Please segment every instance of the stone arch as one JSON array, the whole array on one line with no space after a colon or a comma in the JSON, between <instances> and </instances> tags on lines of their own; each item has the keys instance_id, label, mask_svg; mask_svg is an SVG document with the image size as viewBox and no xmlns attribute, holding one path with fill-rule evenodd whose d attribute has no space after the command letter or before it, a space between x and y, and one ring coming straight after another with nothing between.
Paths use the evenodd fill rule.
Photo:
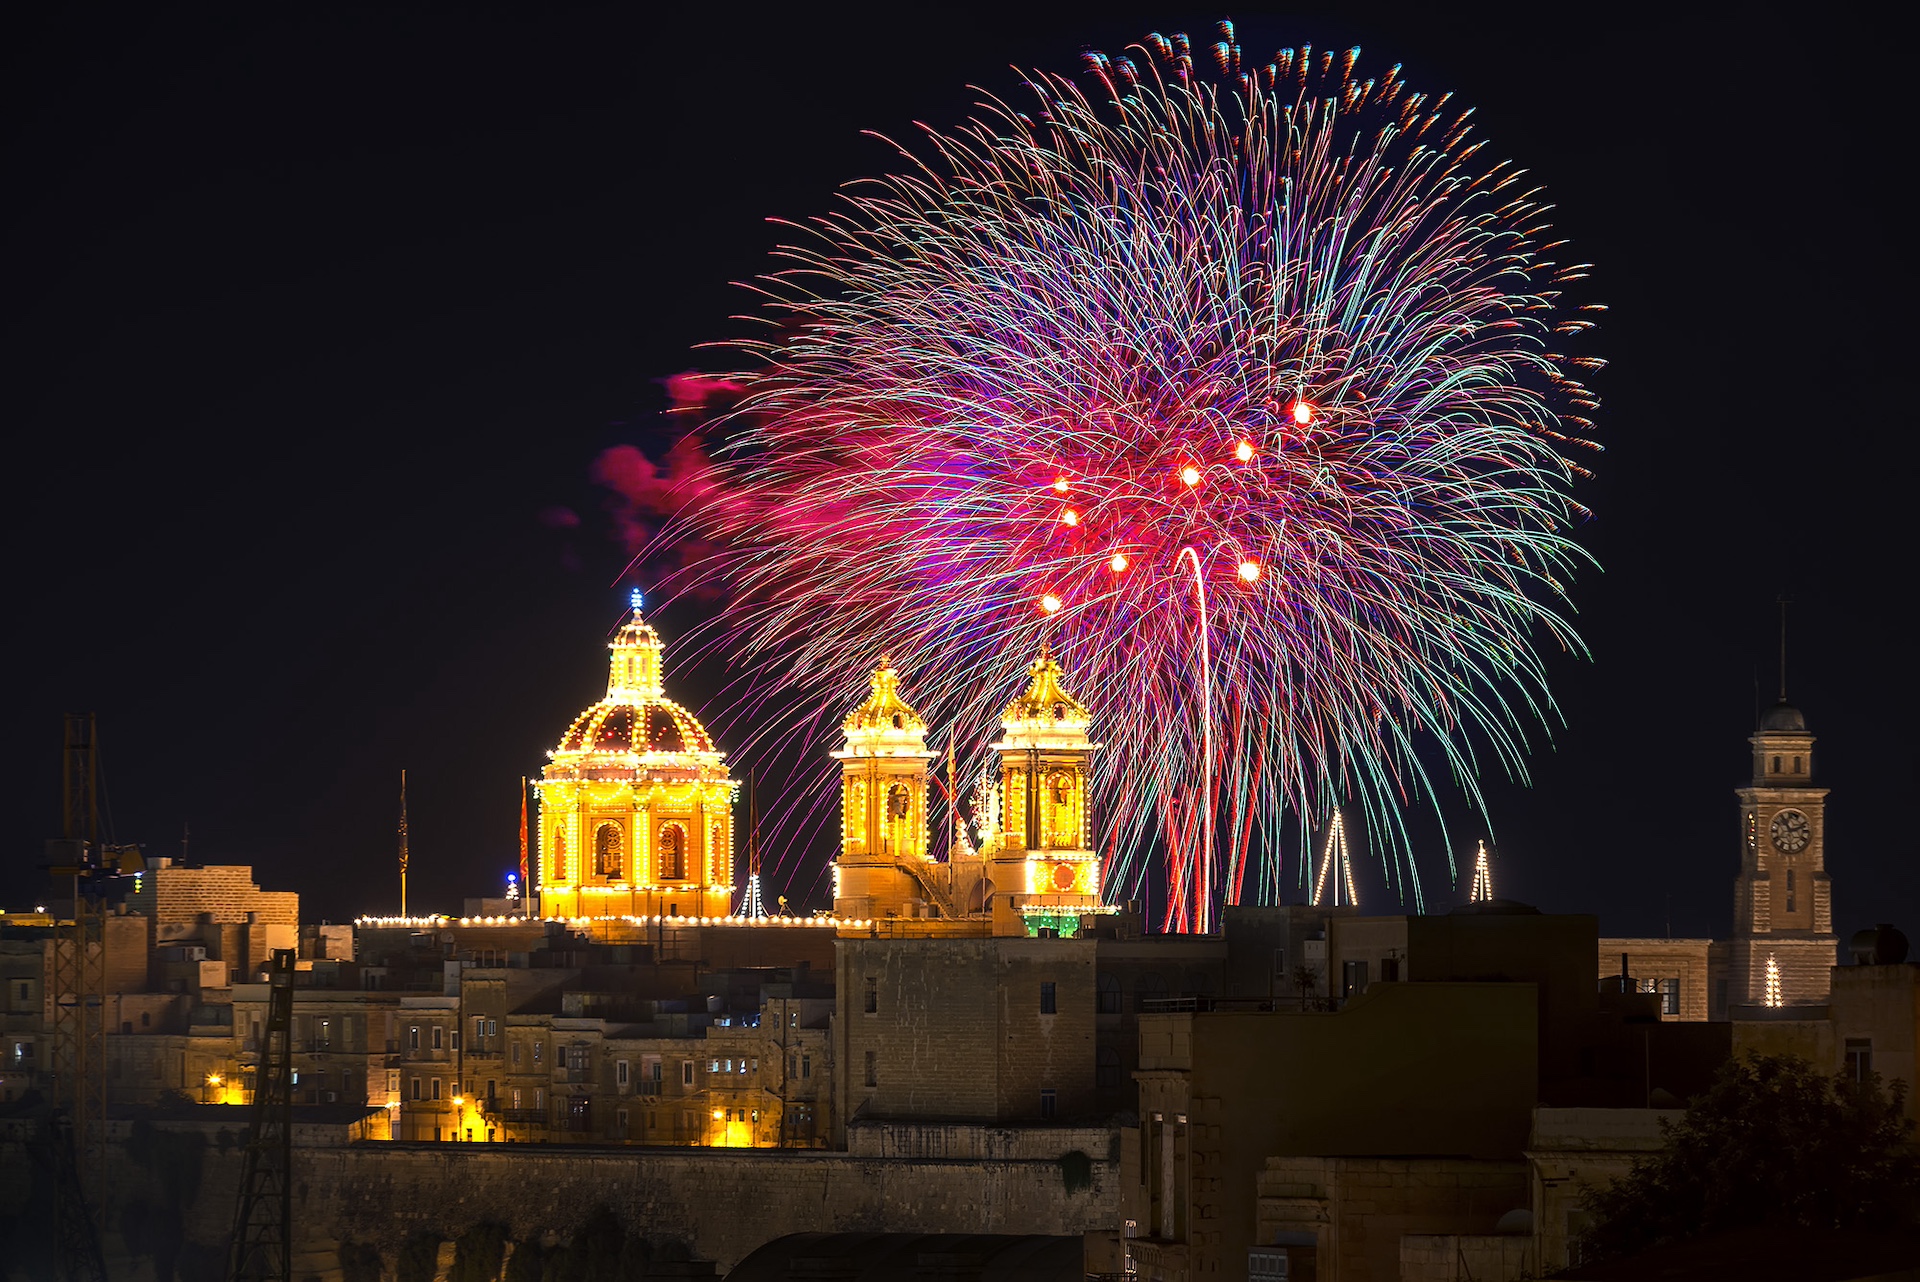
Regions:
<instances>
[{"instance_id":1,"label":"stone arch","mask_svg":"<svg viewBox=\"0 0 1920 1282\"><path fill-rule=\"evenodd\" d=\"M553 845L553 877L555 881L563 883L568 880L567 840L564 830L555 831Z\"/></svg>"},{"instance_id":2,"label":"stone arch","mask_svg":"<svg viewBox=\"0 0 1920 1282\"><path fill-rule=\"evenodd\" d=\"M624 832L622 826L614 821L603 821L596 826L593 843L594 853L594 874L598 877L609 879L620 879L624 874Z\"/></svg>"},{"instance_id":3,"label":"stone arch","mask_svg":"<svg viewBox=\"0 0 1920 1282\"><path fill-rule=\"evenodd\" d=\"M687 870L687 835L685 827L677 821L667 821L660 825L657 844L658 860L658 879L663 880L685 880Z\"/></svg>"}]
</instances>

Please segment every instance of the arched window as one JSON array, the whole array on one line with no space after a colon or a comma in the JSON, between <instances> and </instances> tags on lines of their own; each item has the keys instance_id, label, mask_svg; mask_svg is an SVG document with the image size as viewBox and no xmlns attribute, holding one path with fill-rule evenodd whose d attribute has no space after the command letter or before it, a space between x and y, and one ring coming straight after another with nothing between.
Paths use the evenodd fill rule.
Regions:
<instances>
[{"instance_id":1,"label":"arched window","mask_svg":"<svg viewBox=\"0 0 1920 1282\"><path fill-rule=\"evenodd\" d=\"M1101 973L1098 978L1098 1002L1097 1009L1099 1014L1119 1014L1122 1010L1122 986L1118 977L1110 973Z\"/></svg>"},{"instance_id":2,"label":"arched window","mask_svg":"<svg viewBox=\"0 0 1920 1282\"><path fill-rule=\"evenodd\" d=\"M622 877L624 868L622 831L620 825L610 822L600 824L594 834L594 869L596 877L616 879Z\"/></svg>"},{"instance_id":3,"label":"arched window","mask_svg":"<svg viewBox=\"0 0 1920 1282\"><path fill-rule=\"evenodd\" d=\"M1165 978L1158 972L1150 971L1141 976L1136 987L1137 1000L1141 1009L1145 1010L1145 1003L1166 998L1168 994Z\"/></svg>"},{"instance_id":4,"label":"arched window","mask_svg":"<svg viewBox=\"0 0 1920 1282\"><path fill-rule=\"evenodd\" d=\"M1096 1088L1101 1089L1117 1089L1122 1083L1122 1061L1120 1052L1110 1046L1098 1050L1096 1061Z\"/></svg>"},{"instance_id":5,"label":"arched window","mask_svg":"<svg viewBox=\"0 0 1920 1282\"><path fill-rule=\"evenodd\" d=\"M1064 771L1055 771L1048 776L1047 783L1050 811L1046 818L1047 844L1055 848L1077 848L1079 844L1078 824L1075 809L1075 791L1073 775Z\"/></svg>"},{"instance_id":6,"label":"arched window","mask_svg":"<svg viewBox=\"0 0 1920 1282\"><path fill-rule=\"evenodd\" d=\"M905 855L912 849L913 844L909 839L909 828L912 812L912 798L910 790L904 784L894 783L887 791L887 823L884 854Z\"/></svg>"},{"instance_id":7,"label":"arched window","mask_svg":"<svg viewBox=\"0 0 1920 1282\"><path fill-rule=\"evenodd\" d=\"M679 823L667 822L660 826L658 844L658 873L660 880L684 880L686 876L686 831Z\"/></svg>"},{"instance_id":8,"label":"arched window","mask_svg":"<svg viewBox=\"0 0 1920 1282\"><path fill-rule=\"evenodd\" d=\"M568 879L567 848L565 832L555 832L553 847L553 875L556 882L565 883Z\"/></svg>"}]
</instances>

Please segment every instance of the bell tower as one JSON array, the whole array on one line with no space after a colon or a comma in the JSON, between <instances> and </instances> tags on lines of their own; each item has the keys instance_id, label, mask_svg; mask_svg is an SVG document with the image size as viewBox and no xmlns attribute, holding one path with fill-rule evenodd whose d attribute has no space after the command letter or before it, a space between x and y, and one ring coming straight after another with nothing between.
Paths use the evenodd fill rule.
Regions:
<instances>
[{"instance_id":1,"label":"bell tower","mask_svg":"<svg viewBox=\"0 0 1920 1282\"><path fill-rule=\"evenodd\" d=\"M1730 949L1729 1002L1755 1006L1817 1005L1828 1001L1831 968L1837 962L1837 940L1832 931L1830 881L1825 865L1824 808L1828 788L1813 786L1813 737L1801 712L1786 701L1783 689L1781 699L1763 715L1751 740L1752 782L1735 790L1740 804L1741 867L1735 883L1734 934Z\"/></svg>"},{"instance_id":2,"label":"bell tower","mask_svg":"<svg viewBox=\"0 0 1920 1282\"><path fill-rule=\"evenodd\" d=\"M841 919L873 919L918 915L922 880L930 878L928 843L928 768L935 755L925 745L926 723L898 693L898 674L884 655L870 678L870 695L843 723L845 745L831 755L841 763L843 844L835 864L834 913Z\"/></svg>"},{"instance_id":3,"label":"bell tower","mask_svg":"<svg viewBox=\"0 0 1920 1282\"><path fill-rule=\"evenodd\" d=\"M986 851L992 887L992 918L994 935L1031 935L1045 929L1077 932L1080 914L1101 909L1101 866L1094 844L1088 801L1088 777L1092 756L1101 746L1089 740L1089 710L1062 687L1062 667L1044 650L1029 667L1029 687L1010 704L1002 720L1003 736L993 747L1000 760L1000 826Z\"/></svg>"}]
</instances>

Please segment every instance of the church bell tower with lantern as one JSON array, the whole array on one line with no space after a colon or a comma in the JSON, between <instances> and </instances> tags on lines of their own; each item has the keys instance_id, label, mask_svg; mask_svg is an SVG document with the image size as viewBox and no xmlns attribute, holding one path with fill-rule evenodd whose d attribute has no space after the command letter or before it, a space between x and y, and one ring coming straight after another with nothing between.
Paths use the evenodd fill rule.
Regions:
<instances>
[{"instance_id":1,"label":"church bell tower with lantern","mask_svg":"<svg viewBox=\"0 0 1920 1282\"><path fill-rule=\"evenodd\" d=\"M1082 913L1101 911L1101 865L1094 846L1087 779L1092 756L1101 746L1089 740L1089 710L1064 689L1062 668L1044 649L1028 669L1029 687L1010 704L1002 719L1002 738L993 747L1000 761L1000 828L985 851L992 892L989 898L994 935L1028 935L1051 929L1067 935L1078 931Z\"/></svg>"},{"instance_id":2,"label":"church bell tower with lantern","mask_svg":"<svg viewBox=\"0 0 1920 1282\"><path fill-rule=\"evenodd\" d=\"M870 695L843 721L844 746L831 755L841 763L842 843L834 868L834 916L843 919L877 919L922 916L923 882L936 876L928 852L928 768L935 755L925 745L926 723L898 692L899 675L885 656L870 676Z\"/></svg>"}]
</instances>

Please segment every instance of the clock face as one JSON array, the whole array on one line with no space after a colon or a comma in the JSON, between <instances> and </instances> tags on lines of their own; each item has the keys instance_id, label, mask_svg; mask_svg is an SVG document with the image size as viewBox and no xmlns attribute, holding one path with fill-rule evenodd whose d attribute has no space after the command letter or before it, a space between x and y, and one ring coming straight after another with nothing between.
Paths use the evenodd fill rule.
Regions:
<instances>
[{"instance_id":1,"label":"clock face","mask_svg":"<svg viewBox=\"0 0 1920 1282\"><path fill-rule=\"evenodd\" d=\"M1791 855L1799 852L1807 846L1811 837L1811 825L1807 816L1797 809L1786 809L1776 813L1770 825L1770 835L1773 846L1783 853Z\"/></svg>"}]
</instances>

